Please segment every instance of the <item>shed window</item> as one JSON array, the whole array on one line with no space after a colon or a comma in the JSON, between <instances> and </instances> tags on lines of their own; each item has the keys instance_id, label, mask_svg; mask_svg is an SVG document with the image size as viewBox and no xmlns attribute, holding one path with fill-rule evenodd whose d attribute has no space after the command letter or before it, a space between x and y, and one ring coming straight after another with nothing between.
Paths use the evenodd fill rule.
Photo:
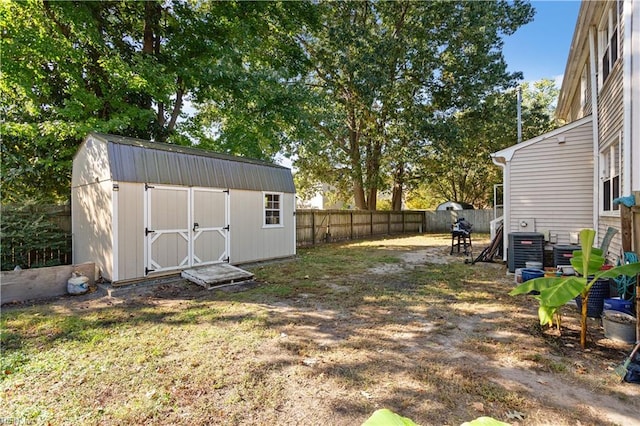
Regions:
<instances>
[{"instance_id":1,"label":"shed window","mask_svg":"<svg viewBox=\"0 0 640 426\"><path fill-rule=\"evenodd\" d=\"M601 207L603 212L610 212L619 210L619 205L614 205L612 201L620 196L620 150L619 138L616 141L605 148L600 154L601 162Z\"/></svg>"},{"instance_id":2,"label":"shed window","mask_svg":"<svg viewBox=\"0 0 640 426\"><path fill-rule=\"evenodd\" d=\"M605 83L618 58L619 38L619 31L622 11L623 0L616 0L604 15L599 27L598 34L599 57L600 59L598 66L600 88Z\"/></svg>"},{"instance_id":3,"label":"shed window","mask_svg":"<svg viewBox=\"0 0 640 426\"><path fill-rule=\"evenodd\" d=\"M264 227L278 227L283 226L282 221L282 194L278 193L264 193Z\"/></svg>"}]
</instances>

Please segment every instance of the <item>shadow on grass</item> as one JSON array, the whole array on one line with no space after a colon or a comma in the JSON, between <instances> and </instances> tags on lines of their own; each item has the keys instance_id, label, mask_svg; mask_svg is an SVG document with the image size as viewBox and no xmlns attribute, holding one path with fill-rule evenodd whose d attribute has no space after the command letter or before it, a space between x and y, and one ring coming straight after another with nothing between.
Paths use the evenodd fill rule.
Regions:
<instances>
[{"instance_id":1,"label":"shadow on grass","mask_svg":"<svg viewBox=\"0 0 640 426\"><path fill-rule=\"evenodd\" d=\"M535 309L525 299L509 299L510 284L496 279L496 269L479 265L421 263L405 265L397 253L424 249L426 246L395 246L383 242L367 246L344 244L301 250L297 261L254 267L259 284L245 291L205 290L186 282L177 286L159 287L151 294L135 297L116 305L61 312L55 302L3 311L2 326L2 353L18 354L35 349L45 351L64 342L90 343L104 338L105 330L140 330L141 334L153 326L163 326L167 330L197 326L192 333L202 333L205 328L228 328L228 335L209 338L208 344L215 346L221 338L239 359L255 357L256 366L268 373L245 372L245 384L237 389L235 398L256 409L262 406L251 398L267 398L271 376L288 377L292 368L301 368L312 387L330 383L325 402L336 415L365 418L378 407L386 407L424 424L462 423L478 415L471 406L480 401L485 405L489 415L500 416L509 411L526 411L534 401L564 418L595 424L600 420L587 412L573 413L559 401L545 401L525 389L514 390L496 381L490 364L498 362L501 355L531 339L545 340L538 335L531 335L530 323L514 323L514 316L535 324ZM263 343L260 350L248 350L241 338L243 334L252 334ZM403 270L386 273L372 273L371 268L381 265L403 265ZM234 332L239 342L234 346Z\"/></svg>"}]
</instances>

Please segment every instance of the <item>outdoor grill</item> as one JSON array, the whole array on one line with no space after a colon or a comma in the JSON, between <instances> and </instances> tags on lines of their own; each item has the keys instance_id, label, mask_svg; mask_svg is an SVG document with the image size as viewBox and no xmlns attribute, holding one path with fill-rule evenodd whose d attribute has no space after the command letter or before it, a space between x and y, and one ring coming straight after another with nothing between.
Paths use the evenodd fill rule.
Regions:
<instances>
[{"instance_id":1,"label":"outdoor grill","mask_svg":"<svg viewBox=\"0 0 640 426\"><path fill-rule=\"evenodd\" d=\"M454 251L457 247L457 252L460 253L462 247L464 255L470 255L472 248L471 234L472 232L472 224L471 224L463 218L458 218L455 223L451 227L451 237L452 235L450 255L454 254Z\"/></svg>"}]
</instances>

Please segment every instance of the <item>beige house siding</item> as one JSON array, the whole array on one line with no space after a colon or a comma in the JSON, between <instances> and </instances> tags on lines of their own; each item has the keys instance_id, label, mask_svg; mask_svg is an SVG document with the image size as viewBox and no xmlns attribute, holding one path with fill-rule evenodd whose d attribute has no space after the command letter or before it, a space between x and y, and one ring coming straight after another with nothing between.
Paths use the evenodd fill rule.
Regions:
<instances>
[{"instance_id":1,"label":"beige house siding","mask_svg":"<svg viewBox=\"0 0 640 426\"><path fill-rule=\"evenodd\" d=\"M598 95L599 125L599 147L602 148L608 145L614 141L619 141L621 158L627 153L623 152L622 136L623 122L623 74L622 59L618 60L604 84ZM601 207L600 204L602 195L598 193L596 208L600 213L598 219L598 246L610 226L620 230L620 220L618 212L613 212L604 214L600 211ZM614 237L610 244L608 257L610 261L614 261L618 258L621 248L621 236L619 231ZM622 183L624 170L620 170L620 177ZM620 59L622 57L622 52L620 52ZM601 182L597 183L601 188Z\"/></svg>"},{"instance_id":2,"label":"beige house siding","mask_svg":"<svg viewBox=\"0 0 640 426\"><path fill-rule=\"evenodd\" d=\"M117 192L117 231L116 235L118 251L115 253L117 257L118 280L124 280L133 279L144 275L144 270L145 260L144 256L145 250L144 246L145 242L144 233L144 185L137 183L118 183L119 189Z\"/></svg>"},{"instance_id":3,"label":"beige house siding","mask_svg":"<svg viewBox=\"0 0 640 426\"><path fill-rule=\"evenodd\" d=\"M72 187L71 192L72 225L73 231L73 263L78 264L86 262L95 262L104 278L111 280L113 267L112 224L112 184L109 180L104 182L88 184Z\"/></svg>"},{"instance_id":4,"label":"beige house siding","mask_svg":"<svg viewBox=\"0 0 640 426\"><path fill-rule=\"evenodd\" d=\"M603 54L602 31L607 24L618 24L618 34L619 40L617 58L606 80L601 82L604 73L600 71L597 77L595 72L589 74L589 82L594 86L588 100L595 102L590 107L593 111L595 131L593 142L593 156L599 160L593 166L594 206L593 216L594 226L598 232L598 245L602 242L608 228L613 227L619 230L621 225L618 211L602 212L602 151L612 143L619 142L619 157L620 195L625 196L638 187L640 164L639 144L640 122L637 118L640 98L640 49L640 0L626 0L622 3L610 1L582 1L565 71L556 112L558 118L567 122L577 119L577 99L582 82L581 71L585 63L601 68ZM620 253L622 235L618 231L609 246L609 260L616 261ZM619 14L621 4L624 10Z\"/></svg>"},{"instance_id":5,"label":"beige house siding","mask_svg":"<svg viewBox=\"0 0 640 426\"><path fill-rule=\"evenodd\" d=\"M591 121L563 134L566 142L559 144L556 138L550 138L516 151L513 156L508 173L510 206L509 232L517 232L521 231L532 232L534 229L522 229L521 222L534 219L536 232L548 231L550 235L556 235L558 244L569 244L569 232L574 232L586 227L592 227L593 189L592 181L593 159L592 152Z\"/></svg>"},{"instance_id":6,"label":"beige house siding","mask_svg":"<svg viewBox=\"0 0 640 426\"><path fill-rule=\"evenodd\" d=\"M264 201L262 192L238 190L232 190L230 194L230 263L239 264L254 261L285 257L295 255L295 235L294 216L295 194L282 193L282 213L283 227L267 228L263 226L263 217Z\"/></svg>"},{"instance_id":7,"label":"beige house siding","mask_svg":"<svg viewBox=\"0 0 640 426\"><path fill-rule=\"evenodd\" d=\"M622 71L621 61L619 61L608 78L598 97L599 121L599 138L600 146L607 144L612 138L617 137L622 128L623 117L622 86Z\"/></svg>"}]
</instances>

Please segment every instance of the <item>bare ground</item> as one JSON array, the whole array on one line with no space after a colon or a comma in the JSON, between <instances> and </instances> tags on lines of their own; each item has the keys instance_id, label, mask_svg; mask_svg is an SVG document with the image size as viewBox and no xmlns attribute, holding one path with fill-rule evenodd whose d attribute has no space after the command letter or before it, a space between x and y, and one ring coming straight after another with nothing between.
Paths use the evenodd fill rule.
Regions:
<instances>
[{"instance_id":1,"label":"bare ground","mask_svg":"<svg viewBox=\"0 0 640 426\"><path fill-rule=\"evenodd\" d=\"M589 348L584 352L579 346L579 319L576 311L566 308L562 333L538 326L535 301L528 297L513 298L506 294L515 285L503 265L483 263L463 267L473 269L456 292L449 292L445 282L447 269L462 267L464 256L449 256L447 236L433 237L420 236L369 242L399 260L371 266L366 273L324 276L314 288L302 286L286 296L249 300L247 312L260 312L272 334L252 349L227 346L223 356L237 360L237 369L227 367L224 375L242 377L245 393L237 388L241 380L227 379L226 385L202 395L190 395L189 386L175 390L174 398L180 408L145 423L162 424L238 424L359 425L377 408L388 408L423 425L459 424L480 416L490 416L515 425L640 425L640 386L621 382L612 370L629 354L632 346L605 339L598 320L590 320ZM51 302L57 312L78 312L118 305L179 309L190 301L223 301L239 292L246 288L248 292L268 283L260 282L216 291L206 291L197 286L184 283L159 286L152 291L119 299L93 295ZM193 398L208 398L207 408L188 402ZM296 261L282 264L282 268L295 268ZM259 387L265 395L254 395ZM375 297L368 292L376 288Z\"/></svg>"}]
</instances>

